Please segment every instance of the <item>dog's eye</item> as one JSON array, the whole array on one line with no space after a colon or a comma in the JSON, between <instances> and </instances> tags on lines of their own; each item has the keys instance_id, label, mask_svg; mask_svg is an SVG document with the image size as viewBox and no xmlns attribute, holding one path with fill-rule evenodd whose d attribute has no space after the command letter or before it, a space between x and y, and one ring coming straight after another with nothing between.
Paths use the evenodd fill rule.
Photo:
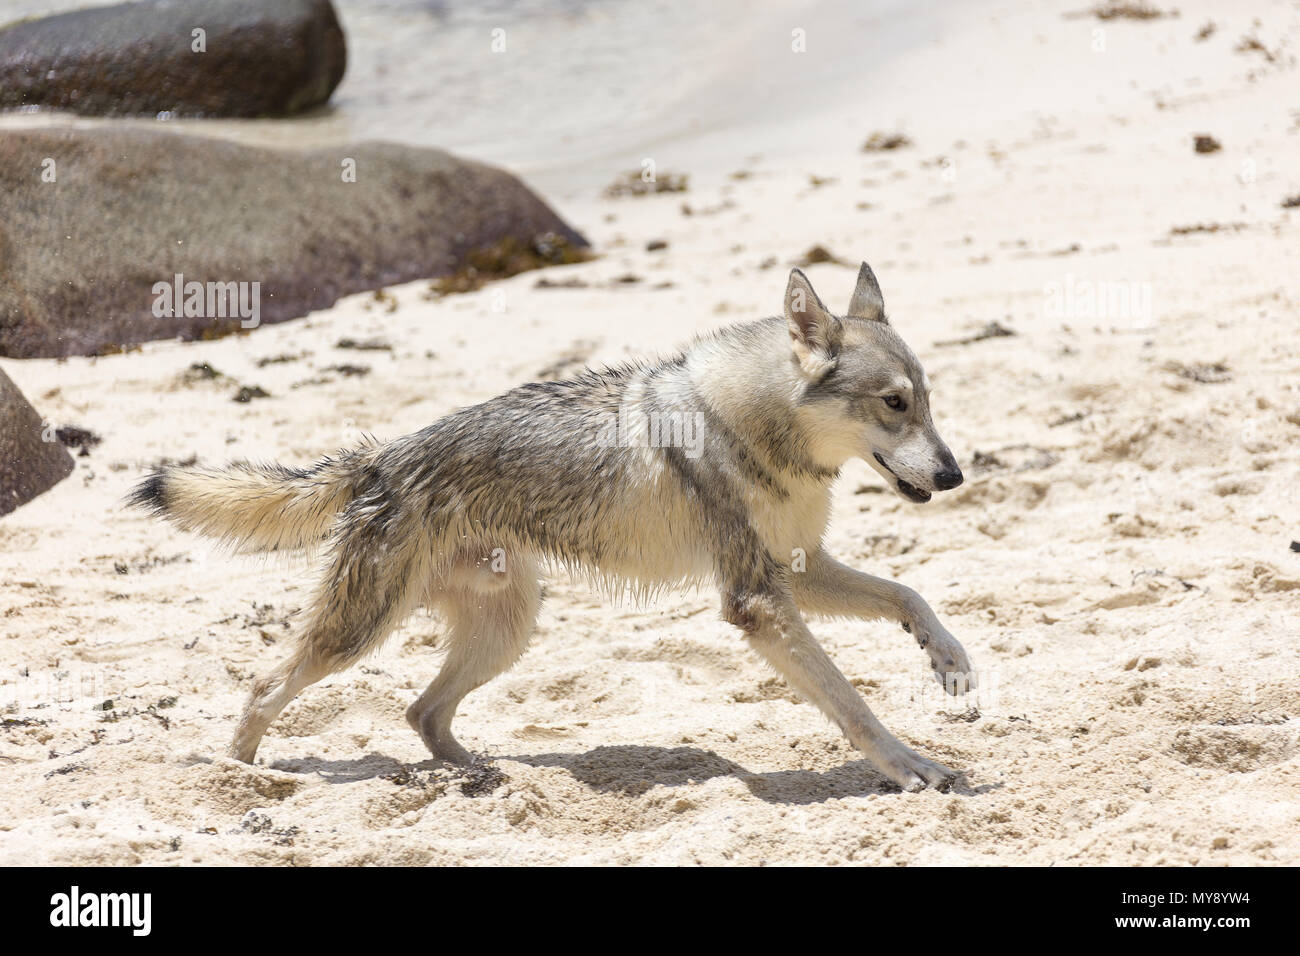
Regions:
<instances>
[{"instance_id":1,"label":"dog's eye","mask_svg":"<svg viewBox=\"0 0 1300 956\"><path fill-rule=\"evenodd\" d=\"M887 406L893 410L902 411L906 409L906 403L899 395L889 395L884 397L884 401Z\"/></svg>"}]
</instances>

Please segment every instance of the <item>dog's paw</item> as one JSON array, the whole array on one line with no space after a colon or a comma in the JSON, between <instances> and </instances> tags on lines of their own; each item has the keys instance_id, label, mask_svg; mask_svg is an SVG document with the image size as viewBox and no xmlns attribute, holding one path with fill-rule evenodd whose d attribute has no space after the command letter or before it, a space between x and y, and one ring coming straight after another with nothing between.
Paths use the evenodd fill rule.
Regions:
<instances>
[{"instance_id":1,"label":"dog's paw","mask_svg":"<svg viewBox=\"0 0 1300 956\"><path fill-rule=\"evenodd\" d=\"M917 633L918 644L928 653L933 673L948 694L958 697L977 687L976 674L962 645L939 624Z\"/></svg>"},{"instance_id":2,"label":"dog's paw","mask_svg":"<svg viewBox=\"0 0 1300 956\"><path fill-rule=\"evenodd\" d=\"M947 792L961 773L924 757L900 743L897 747L885 756L878 768L905 792L915 792L929 788Z\"/></svg>"}]
</instances>

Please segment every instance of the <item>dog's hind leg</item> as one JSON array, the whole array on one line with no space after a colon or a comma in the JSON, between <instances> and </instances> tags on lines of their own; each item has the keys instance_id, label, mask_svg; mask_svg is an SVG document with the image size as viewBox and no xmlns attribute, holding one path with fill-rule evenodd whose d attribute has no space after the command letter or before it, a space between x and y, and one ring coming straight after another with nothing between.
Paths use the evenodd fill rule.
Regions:
<instances>
[{"instance_id":1,"label":"dog's hind leg","mask_svg":"<svg viewBox=\"0 0 1300 956\"><path fill-rule=\"evenodd\" d=\"M393 546L394 535L377 542L368 527L361 525L345 530L333 550L333 556L308 613L295 654L255 684L228 752L231 757L251 764L263 735L280 713L304 688L351 664L378 645L409 614L413 601L411 578L419 548L417 539L399 540L398 546Z\"/></svg>"},{"instance_id":2,"label":"dog's hind leg","mask_svg":"<svg viewBox=\"0 0 1300 956\"><path fill-rule=\"evenodd\" d=\"M472 763L472 755L455 740L450 728L458 706L466 695L510 668L524 653L534 628L542 594L534 561L516 556L508 571L495 572L472 565L459 565L453 568L446 586L439 596L439 606L449 620L448 653L438 676L407 710L407 719L436 758L459 764Z\"/></svg>"},{"instance_id":3,"label":"dog's hind leg","mask_svg":"<svg viewBox=\"0 0 1300 956\"><path fill-rule=\"evenodd\" d=\"M270 725L288 704L305 688L327 676L333 669L303 648L255 684L228 752L231 757L246 763L252 763L261 740Z\"/></svg>"}]
</instances>

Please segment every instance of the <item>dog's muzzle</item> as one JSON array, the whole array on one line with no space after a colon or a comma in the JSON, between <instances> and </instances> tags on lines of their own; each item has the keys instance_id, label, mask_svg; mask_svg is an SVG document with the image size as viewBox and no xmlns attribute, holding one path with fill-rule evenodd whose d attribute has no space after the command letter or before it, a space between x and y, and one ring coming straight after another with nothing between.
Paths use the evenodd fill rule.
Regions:
<instances>
[{"instance_id":1,"label":"dog's muzzle","mask_svg":"<svg viewBox=\"0 0 1300 956\"><path fill-rule=\"evenodd\" d=\"M893 471L880 454L872 452L875 460L888 472L895 477L898 491L907 499L916 503L925 503L931 500L932 496L931 492L920 489L900 477Z\"/></svg>"}]
</instances>

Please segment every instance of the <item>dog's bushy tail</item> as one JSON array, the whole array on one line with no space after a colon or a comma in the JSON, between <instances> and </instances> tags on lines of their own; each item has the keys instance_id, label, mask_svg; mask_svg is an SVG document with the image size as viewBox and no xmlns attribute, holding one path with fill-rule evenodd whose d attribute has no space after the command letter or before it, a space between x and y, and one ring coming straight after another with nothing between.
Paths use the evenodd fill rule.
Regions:
<instances>
[{"instance_id":1,"label":"dog's bushy tail","mask_svg":"<svg viewBox=\"0 0 1300 956\"><path fill-rule=\"evenodd\" d=\"M166 519L182 529L217 538L244 551L284 551L311 548L326 536L339 514L355 496L374 449L370 446L325 459L307 469L292 469L277 465L240 461L223 468L195 466L163 466L139 484L128 497L127 502Z\"/></svg>"}]
</instances>

